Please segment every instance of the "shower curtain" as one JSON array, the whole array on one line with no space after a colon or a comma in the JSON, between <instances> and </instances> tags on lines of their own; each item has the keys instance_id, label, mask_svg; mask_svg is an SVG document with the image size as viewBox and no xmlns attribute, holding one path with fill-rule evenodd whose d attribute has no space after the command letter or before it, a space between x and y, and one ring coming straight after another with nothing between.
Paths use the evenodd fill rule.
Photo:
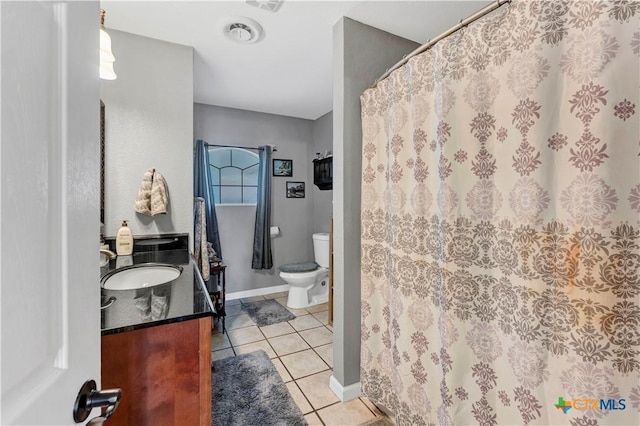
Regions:
<instances>
[{"instance_id":1,"label":"shower curtain","mask_svg":"<svg viewBox=\"0 0 640 426\"><path fill-rule=\"evenodd\" d=\"M361 97L363 134L362 215L362 321L361 382L364 396L392 411L398 425L593 424L640 424L640 173L639 66L640 56L639 3L616 1L514 1L465 27L413 59Z\"/></svg>"}]
</instances>

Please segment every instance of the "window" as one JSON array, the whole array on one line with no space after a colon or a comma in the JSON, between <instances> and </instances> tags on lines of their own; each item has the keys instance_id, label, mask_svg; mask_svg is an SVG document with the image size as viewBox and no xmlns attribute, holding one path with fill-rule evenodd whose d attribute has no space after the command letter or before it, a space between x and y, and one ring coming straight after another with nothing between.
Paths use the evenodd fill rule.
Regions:
<instances>
[{"instance_id":1,"label":"window","mask_svg":"<svg viewBox=\"0 0 640 426\"><path fill-rule=\"evenodd\" d=\"M209 151L210 164L215 200L216 205L233 204L257 204L257 199L258 173L259 167L259 159L257 154L247 150L238 148L219 148L211 147Z\"/></svg>"}]
</instances>

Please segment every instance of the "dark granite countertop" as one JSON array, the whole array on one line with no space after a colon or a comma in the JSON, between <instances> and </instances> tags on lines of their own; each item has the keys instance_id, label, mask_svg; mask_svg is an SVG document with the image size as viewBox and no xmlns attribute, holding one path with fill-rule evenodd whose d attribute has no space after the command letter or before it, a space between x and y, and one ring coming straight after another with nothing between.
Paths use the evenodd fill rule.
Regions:
<instances>
[{"instance_id":1,"label":"dark granite countertop","mask_svg":"<svg viewBox=\"0 0 640 426\"><path fill-rule=\"evenodd\" d=\"M192 255L187 248L189 235L181 234L170 234L173 243L166 244L168 235L139 238L134 237L134 254L129 257L120 256L101 269L101 277L113 270L130 264L155 263L163 263L182 266L182 272L180 276L169 283L149 288L133 290L113 290L101 289L102 306L112 298L116 298L109 306L101 310L101 323L102 335L105 335L183 321L209 316L213 315L213 305ZM162 242L157 245L152 243L154 238ZM114 241L107 241L112 247Z\"/></svg>"}]
</instances>

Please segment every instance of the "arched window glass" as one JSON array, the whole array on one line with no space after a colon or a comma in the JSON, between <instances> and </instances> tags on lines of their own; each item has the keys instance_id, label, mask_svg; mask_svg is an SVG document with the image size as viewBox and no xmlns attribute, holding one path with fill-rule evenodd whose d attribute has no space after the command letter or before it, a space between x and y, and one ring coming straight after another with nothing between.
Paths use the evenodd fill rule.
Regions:
<instances>
[{"instance_id":1,"label":"arched window glass","mask_svg":"<svg viewBox=\"0 0 640 426\"><path fill-rule=\"evenodd\" d=\"M256 153L241 148L211 147L209 150L210 164L215 200L216 205L233 204L256 204L257 200L257 194L259 159Z\"/></svg>"}]
</instances>

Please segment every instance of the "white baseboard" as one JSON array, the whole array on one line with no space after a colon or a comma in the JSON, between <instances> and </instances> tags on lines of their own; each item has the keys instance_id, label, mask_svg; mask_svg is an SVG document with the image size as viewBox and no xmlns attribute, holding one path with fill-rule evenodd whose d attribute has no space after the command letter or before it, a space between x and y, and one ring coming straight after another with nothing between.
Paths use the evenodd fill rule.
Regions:
<instances>
[{"instance_id":1,"label":"white baseboard","mask_svg":"<svg viewBox=\"0 0 640 426\"><path fill-rule=\"evenodd\" d=\"M256 289L236 292L226 294L226 300L231 300L250 297L267 295L268 294L280 292L289 292L289 284L283 284L285 285L274 286Z\"/></svg>"},{"instance_id":2,"label":"white baseboard","mask_svg":"<svg viewBox=\"0 0 640 426\"><path fill-rule=\"evenodd\" d=\"M349 401L358 398L361 394L361 383L359 382L349 385L345 387L341 385L337 379L332 375L330 378L330 388L339 399L343 402Z\"/></svg>"}]
</instances>

